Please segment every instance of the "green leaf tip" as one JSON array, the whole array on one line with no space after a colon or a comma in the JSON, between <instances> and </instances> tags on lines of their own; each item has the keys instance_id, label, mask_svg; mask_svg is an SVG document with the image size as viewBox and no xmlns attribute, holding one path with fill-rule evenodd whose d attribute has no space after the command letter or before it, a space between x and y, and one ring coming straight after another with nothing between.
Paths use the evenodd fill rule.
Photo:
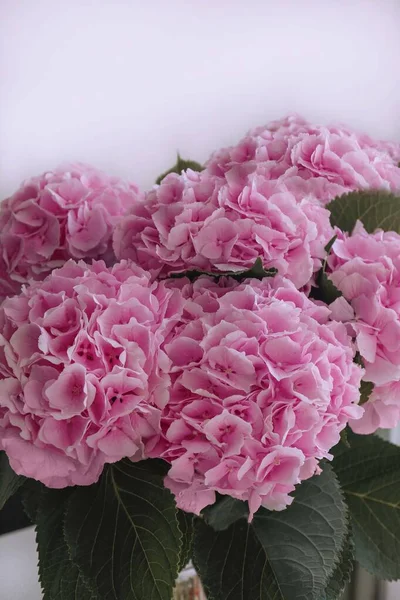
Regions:
<instances>
[{"instance_id":1,"label":"green leaf tip","mask_svg":"<svg viewBox=\"0 0 400 600\"><path fill-rule=\"evenodd\" d=\"M169 169L160 175L156 180L156 184L160 184L163 179L170 173L175 173L180 174L188 169L190 169L197 172L202 171L204 167L199 163L195 161L190 160L182 159L178 151L177 156L177 161L174 166Z\"/></svg>"}]
</instances>

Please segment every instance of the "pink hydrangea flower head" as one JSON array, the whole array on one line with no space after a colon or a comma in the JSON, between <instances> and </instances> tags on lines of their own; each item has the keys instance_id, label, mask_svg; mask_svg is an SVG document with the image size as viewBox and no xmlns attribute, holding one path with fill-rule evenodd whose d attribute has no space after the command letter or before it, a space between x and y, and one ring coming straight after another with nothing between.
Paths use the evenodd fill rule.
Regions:
<instances>
[{"instance_id":1,"label":"pink hydrangea flower head","mask_svg":"<svg viewBox=\"0 0 400 600\"><path fill-rule=\"evenodd\" d=\"M148 194L144 203L133 207L129 214L118 224L114 237L114 249L117 257L133 260L157 274L166 275L187 270L222 271L239 271L251 268L258 257L262 259L264 266L277 268L280 274L290 278L299 288L307 284L314 272L319 269L324 255L324 247L334 234L329 221L329 214L312 195L296 194L296 184L290 188L282 181L271 179L271 174L261 165L249 173L246 168L239 165L231 170L224 179L211 175L205 171L198 173L188 171L180 175L170 174Z\"/></svg>"},{"instance_id":2,"label":"pink hydrangea flower head","mask_svg":"<svg viewBox=\"0 0 400 600\"><path fill-rule=\"evenodd\" d=\"M193 284L178 282L185 301L180 321L161 346L170 361L171 392L170 400L163 410L161 421L164 439L157 448L157 454L172 464L165 483L176 496L178 507L197 514L206 506L215 502L215 492L248 501L252 514L262 505L270 509L281 510L293 501L290 494L299 482L318 472L320 459L331 457L330 450L339 440L340 432L350 419L359 419L364 410L358 406L361 369L353 361L354 352L344 324L329 321L329 309L310 300L288 280L278 277L241 283L228 279L222 279L217 283L204 275Z\"/></svg>"},{"instance_id":3,"label":"pink hydrangea flower head","mask_svg":"<svg viewBox=\"0 0 400 600\"><path fill-rule=\"evenodd\" d=\"M375 149L362 148L356 137L344 136L339 133L333 133L327 129L321 128L319 133L311 135L302 135L289 141L291 164L299 169L299 173L309 177L323 177L348 189L359 189L370 188L394 190L400 188L400 170L386 154L381 154Z\"/></svg>"},{"instance_id":4,"label":"pink hydrangea flower head","mask_svg":"<svg viewBox=\"0 0 400 600\"><path fill-rule=\"evenodd\" d=\"M140 194L136 186L105 174L89 166L76 164L34 177L24 182L18 190L1 204L0 213L0 273L5 273L4 280L9 285L0 287L0 295L7 296L10 287L15 291L19 291L21 285L32 278L38 280L42 279L54 269L65 263L70 258L79 259L106 258L112 261L112 252L111 241L113 230L117 222L130 206L140 200Z\"/></svg>"},{"instance_id":5,"label":"pink hydrangea flower head","mask_svg":"<svg viewBox=\"0 0 400 600\"><path fill-rule=\"evenodd\" d=\"M5 299L0 312L0 446L8 455L12 468L18 473L41 481L49 487L91 484L97 480L105 464L127 457L137 460L144 459L159 441L161 412L169 397L169 359L160 347L180 314L182 302L179 290L166 287L163 283L152 283L148 273L125 260L109 269L102 260L89 266L82 261L78 263L71 260L44 280L25 287L20 295Z\"/></svg>"},{"instance_id":6,"label":"pink hydrangea flower head","mask_svg":"<svg viewBox=\"0 0 400 600\"><path fill-rule=\"evenodd\" d=\"M297 115L290 115L285 118L254 129L235 146L223 149L213 154L206 164L207 171L222 178L236 165L245 165L248 170L255 169L257 164L261 163L277 178L294 180L290 185L297 187L297 178L303 179L303 194L314 194L319 200L324 205L336 196L355 189L366 188L375 188L395 191L400 189L400 171L398 164L400 157L400 144L396 143L376 141L364 134L360 134L344 126L327 126L314 125Z\"/></svg>"},{"instance_id":7,"label":"pink hydrangea flower head","mask_svg":"<svg viewBox=\"0 0 400 600\"><path fill-rule=\"evenodd\" d=\"M343 295L330 306L334 318L344 322L355 339L356 347L362 358L365 365L364 380L374 384L373 392L365 406L364 416L359 422L352 424L353 429L359 433L370 433L379 428L393 428L400 420L400 403L397 392L399 388L400 376L400 235L396 233L378 231L373 234L368 234L359 222L351 235L341 233L333 245L328 261L330 272L329 277Z\"/></svg>"},{"instance_id":8,"label":"pink hydrangea flower head","mask_svg":"<svg viewBox=\"0 0 400 600\"><path fill-rule=\"evenodd\" d=\"M364 414L360 420L350 420L349 423L354 432L360 434L369 434L374 433L379 429L392 429L400 420L400 404L399 400L400 388L400 381L396 380L388 384L380 385L375 386L367 402L363 405L364 409Z\"/></svg>"}]
</instances>

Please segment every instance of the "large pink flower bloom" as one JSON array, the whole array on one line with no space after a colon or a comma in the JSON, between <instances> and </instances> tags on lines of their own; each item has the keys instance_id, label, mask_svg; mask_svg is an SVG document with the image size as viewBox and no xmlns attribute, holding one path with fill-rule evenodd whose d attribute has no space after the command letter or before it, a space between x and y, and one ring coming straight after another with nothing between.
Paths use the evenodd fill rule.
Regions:
<instances>
[{"instance_id":1,"label":"large pink flower bloom","mask_svg":"<svg viewBox=\"0 0 400 600\"><path fill-rule=\"evenodd\" d=\"M114 240L114 249L118 258L129 258L139 263L145 268L164 275L194 269L209 271L240 271L251 267L259 256L266 267L275 267L299 288L307 284L315 271L319 269L324 253L324 247L333 235L329 220L329 213L316 201L314 196L304 193L301 184L296 183L294 187L287 186L284 181L276 180L268 167L261 164L249 174L245 167L237 166L227 173L224 179L211 175L206 170L199 174L189 170L181 175L170 174L147 195L144 203L133 207L129 215L122 219L116 229Z\"/></svg>"},{"instance_id":2,"label":"large pink flower bloom","mask_svg":"<svg viewBox=\"0 0 400 600\"><path fill-rule=\"evenodd\" d=\"M355 337L356 345L365 365L364 380L374 383L374 389L369 400L365 406L365 413L362 419L351 424L357 433L372 433L381 427L386 428L393 428L400 421L400 402L398 394L400 387L400 234L378 231L373 234L367 234L360 222L350 236L341 234L334 244L329 258L330 278L343 295L330 306L334 318L345 322L349 330Z\"/></svg>"},{"instance_id":3,"label":"large pink flower bloom","mask_svg":"<svg viewBox=\"0 0 400 600\"><path fill-rule=\"evenodd\" d=\"M187 511L197 513L215 501L215 492L248 501L252 514L262 505L270 509L282 510L293 500L289 495L298 483L318 471L318 460L330 457L329 450L339 441L340 433L350 418L358 419L364 411L358 406L361 370L353 361L353 350L344 324L329 321L329 308L313 303L289 281L281 278L248 281L242 284L222 279L218 284L203 276L192 285L179 282L186 300L181 322L165 340L163 348L170 361L171 394L162 416L164 439L156 449L157 454L172 464L165 483L176 496L178 506Z\"/></svg>"},{"instance_id":4,"label":"large pink flower bloom","mask_svg":"<svg viewBox=\"0 0 400 600\"><path fill-rule=\"evenodd\" d=\"M179 290L168 289L163 283L152 283L147 272L124 261L109 270L101 260L89 265L70 261L43 281L24 288L21 295L6 299L0 310L0 446L6 451L13 469L18 473L41 481L49 487L90 484L97 480L105 463L114 462L126 457L138 460L145 458L158 442L160 434L160 415L169 395L169 360L160 347L179 315L182 302Z\"/></svg>"},{"instance_id":5,"label":"large pink flower bloom","mask_svg":"<svg viewBox=\"0 0 400 600\"><path fill-rule=\"evenodd\" d=\"M289 181L288 186L298 187L298 177L308 183L303 183L304 193L314 194L324 205L336 196L355 189L366 188L376 188L394 191L400 189L400 171L398 164L400 157L400 144L376 141L364 134L360 134L342 126L326 126L313 125L297 115L292 115L279 121L275 121L251 131L235 146L223 149L212 155L206 166L207 171L218 176L223 176L238 164L245 165L248 170L253 169L260 163L272 166L275 175Z\"/></svg>"},{"instance_id":6,"label":"large pink flower bloom","mask_svg":"<svg viewBox=\"0 0 400 600\"><path fill-rule=\"evenodd\" d=\"M88 259L104 257L108 259L112 258L111 238L116 223L127 210L140 199L138 188L115 177L110 177L95 169L81 164L76 164L34 177L28 180L10 197L1 204L0 213L0 296L10 295L10 287L15 291L31 278L42 279L54 269L65 263L69 258Z\"/></svg>"}]
</instances>

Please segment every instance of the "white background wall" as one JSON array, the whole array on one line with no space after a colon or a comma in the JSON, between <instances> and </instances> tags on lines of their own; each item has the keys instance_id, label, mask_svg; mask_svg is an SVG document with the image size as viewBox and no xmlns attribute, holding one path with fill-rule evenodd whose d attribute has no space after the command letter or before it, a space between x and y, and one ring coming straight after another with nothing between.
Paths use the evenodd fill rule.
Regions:
<instances>
[{"instance_id":1,"label":"white background wall","mask_svg":"<svg viewBox=\"0 0 400 600\"><path fill-rule=\"evenodd\" d=\"M157 175L174 162L175 152L203 161L214 148L234 142L249 128L294 110L320 122L341 120L382 138L400 139L400 0L387 0L147 0L0 0L0 197L12 192L21 179L67 160L83 160L120 175L129 176L145 187L150 186ZM25 533L0 539L0 600L38 600L33 537Z\"/></svg>"},{"instance_id":2,"label":"white background wall","mask_svg":"<svg viewBox=\"0 0 400 600\"><path fill-rule=\"evenodd\" d=\"M111 171L136 178L141 185L149 187L156 175L174 160L176 148L202 161L214 148L234 141L249 127L294 110L319 121L339 119L383 137L400 137L400 90L399 86L400 26L400 0L394 0L269 0L0 0L0 194L10 193L22 178L65 160L78 159L89 161Z\"/></svg>"}]
</instances>

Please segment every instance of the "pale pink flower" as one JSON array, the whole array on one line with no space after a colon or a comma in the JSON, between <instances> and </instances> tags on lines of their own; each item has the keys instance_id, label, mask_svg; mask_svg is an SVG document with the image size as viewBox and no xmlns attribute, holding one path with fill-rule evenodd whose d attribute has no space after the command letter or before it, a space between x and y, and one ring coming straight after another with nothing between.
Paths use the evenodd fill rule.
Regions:
<instances>
[{"instance_id":1,"label":"pale pink flower","mask_svg":"<svg viewBox=\"0 0 400 600\"><path fill-rule=\"evenodd\" d=\"M152 283L148 274L140 268L124 261L109 269L101 260L90 265L69 261L41 282L35 282L24 288L20 296L6 298L0 311L0 446L8 455L12 468L18 473L41 481L50 487L91 484L97 480L105 463L118 461L124 457L140 460L148 456L159 442L161 412L169 398L169 370L170 360L159 347L180 316L182 302L179 290L166 287L163 283Z\"/></svg>"},{"instance_id":2,"label":"pale pink flower","mask_svg":"<svg viewBox=\"0 0 400 600\"><path fill-rule=\"evenodd\" d=\"M378 231L373 234L367 234L361 223L357 223L352 235L340 234L333 246L328 261L330 278L343 295L330 306L333 318L344 322L350 334L354 336L356 347L365 365L364 380L374 384L374 389L365 407L364 417L358 422L350 424L357 433L370 433L381 427L392 428L400 421L400 402L396 393L399 387L400 373L400 234Z\"/></svg>"},{"instance_id":3,"label":"pale pink flower","mask_svg":"<svg viewBox=\"0 0 400 600\"><path fill-rule=\"evenodd\" d=\"M239 271L251 268L258 257L262 259L265 268L273 267L290 279L300 288L308 283L311 277L321 266L321 259L325 256L324 247L334 234L329 222L329 214L311 194L300 199L283 182L271 180L262 168L249 173L237 167L227 174L226 180L211 176L207 172L197 173L189 171L180 175L172 174L167 176L161 184L148 193L143 204L134 206L129 215L122 219L118 225L114 236L114 249L117 257L130 259L161 276L188 270L221 271Z\"/></svg>"},{"instance_id":4,"label":"pale pink flower","mask_svg":"<svg viewBox=\"0 0 400 600\"><path fill-rule=\"evenodd\" d=\"M379 429L392 429L400 420L400 404L399 400L400 388L400 380L385 385L375 386L367 403L363 404L364 410L364 414L362 418L356 421L350 420L349 424L354 431L359 434L369 434L374 433Z\"/></svg>"},{"instance_id":5,"label":"pale pink flower","mask_svg":"<svg viewBox=\"0 0 400 600\"><path fill-rule=\"evenodd\" d=\"M176 496L178 507L197 514L206 506L214 502L216 492L249 501L251 515L261 506L282 511L292 500L290 494L298 483L319 471L318 462L324 458L331 458L330 449L339 441L340 433L350 419L358 419L364 411L358 405L361 370L353 361L354 352L344 324L329 321L329 307L316 304L289 281L281 278L250 280L242 284L223 278L217 283L204 275L192 284L182 281L169 281L168 287L178 286L185 300L181 320L161 345L170 362L171 389L169 402L163 409L161 424L164 436L156 448L157 454L172 464L165 483Z\"/></svg>"},{"instance_id":6,"label":"pale pink flower","mask_svg":"<svg viewBox=\"0 0 400 600\"><path fill-rule=\"evenodd\" d=\"M390 162L391 169L387 166L387 176L384 178L384 171L376 167L379 162L379 154L375 151L372 156L360 147L357 140L321 129L320 134L310 135L302 135L289 141L290 159L292 165L298 167L300 174L303 169L314 177L323 177L335 183L352 189L365 188L371 188L395 190L400 187L400 170Z\"/></svg>"},{"instance_id":7,"label":"pale pink flower","mask_svg":"<svg viewBox=\"0 0 400 600\"><path fill-rule=\"evenodd\" d=\"M272 179L289 179L292 193L305 195L313 194L324 205L337 196L355 189L366 188L376 188L394 191L400 189L400 170L398 166L400 158L400 143L377 141L365 134L360 134L344 126L326 126L314 125L297 115L290 115L282 119L251 130L236 146L225 148L214 153L206 164L206 170L211 174L224 178L233 167L240 165L250 171L262 165L270 174ZM299 179L303 179L303 184L299 184Z\"/></svg>"},{"instance_id":8,"label":"pale pink flower","mask_svg":"<svg viewBox=\"0 0 400 600\"><path fill-rule=\"evenodd\" d=\"M32 278L38 280L42 279L54 269L62 265L70 258L97 259L103 257L113 261L111 243L112 233L117 222L130 207L141 199L138 189L135 185L106 175L90 166L76 164L34 177L24 182L18 190L1 204L0 213L0 296L8 296L19 291L22 284Z\"/></svg>"}]
</instances>

